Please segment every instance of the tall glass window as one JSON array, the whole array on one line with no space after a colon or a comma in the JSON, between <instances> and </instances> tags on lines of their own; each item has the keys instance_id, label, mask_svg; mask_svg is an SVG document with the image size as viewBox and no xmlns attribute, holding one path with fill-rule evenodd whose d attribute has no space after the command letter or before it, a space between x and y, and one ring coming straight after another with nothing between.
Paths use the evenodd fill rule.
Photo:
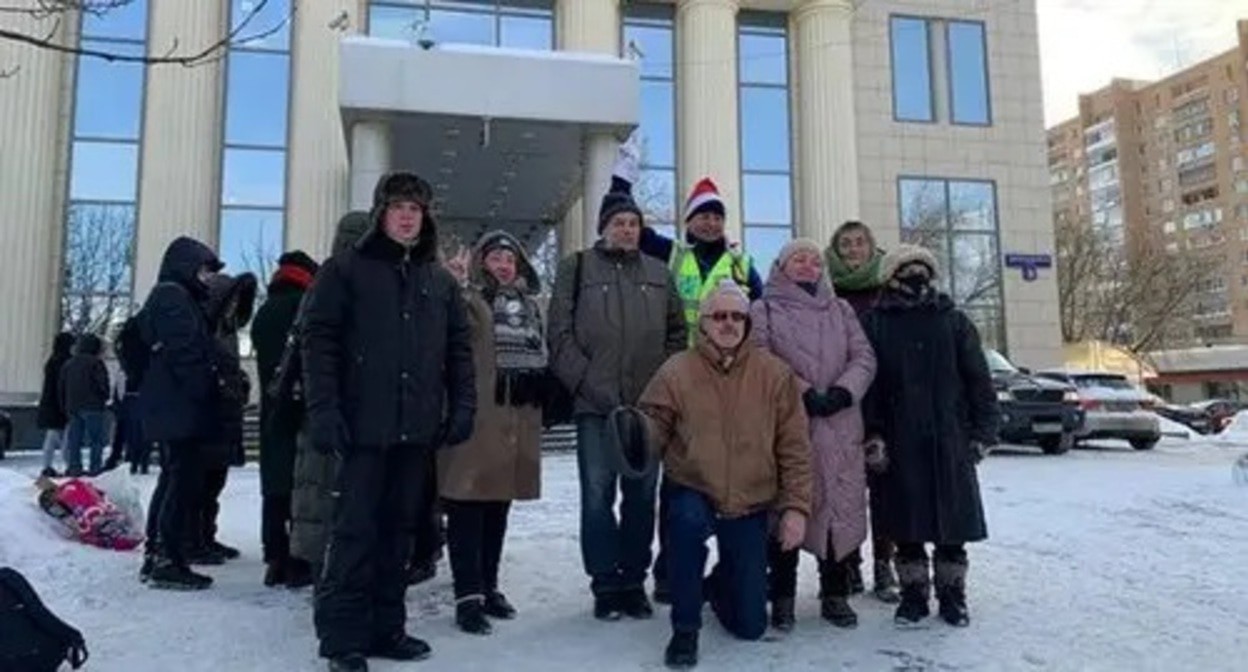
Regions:
<instances>
[{"instance_id":1,"label":"tall glass window","mask_svg":"<svg viewBox=\"0 0 1248 672\"><path fill-rule=\"evenodd\" d=\"M137 193L145 67L138 63L115 63L81 55L76 62L75 96L70 154L70 174L63 249L63 275L61 283L61 328L79 332L107 333L130 314L137 211ZM82 47L126 55L143 56L146 51L147 0L137 0L104 13L84 15L81 26Z\"/></svg>"},{"instance_id":2,"label":"tall glass window","mask_svg":"<svg viewBox=\"0 0 1248 672\"><path fill-rule=\"evenodd\" d=\"M898 188L902 242L922 245L934 251L941 265L940 284L975 321L985 345L1000 349L1005 348L1003 302L999 245L1000 239L994 182L977 180L952 180L918 177L899 178Z\"/></svg>"},{"instance_id":3,"label":"tall glass window","mask_svg":"<svg viewBox=\"0 0 1248 672\"><path fill-rule=\"evenodd\" d=\"M370 35L410 41L429 39L439 43L455 43L539 50L554 49L553 0L400 0L370 0L368 29Z\"/></svg>"},{"instance_id":4,"label":"tall glass window","mask_svg":"<svg viewBox=\"0 0 1248 672\"><path fill-rule=\"evenodd\" d=\"M788 40L785 16L781 14L741 12L738 26L738 70L744 245L764 277L781 249L793 236L788 60Z\"/></svg>"},{"instance_id":5,"label":"tall glass window","mask_svg":"<svg viewBox=\"0 0 1248 672\"><path fill-rule=\"evenodd\" d=\"M931 57L931 38L928 20L906 17L893 17L890 22L894 119L902 121L932 122L936 119Z\"/></svg>"},{"instance_id":6,"label":"tall glass window","mask_svg":"<svg viewBox=\"0 0 1248 672\"><path fill-rule=\"evenodd\" d=\"M909 122L935 122L944 120L955 124L976 125L991 125L991 102L987 59L986 26L983 22L920 17L894 16L890 18L890 32L894 120ZM937 91L936 73L946 73L943 90ZM937 95L947 103L938 114Z\"/></svg>"},{"instance_id":7,"label":"tall glass window","mask_svg":"<svg viewBox=\"0 0 1248 672\"><path fill-rule=\"evenodd\" d=\"M283 24L282 29L267 37L231 46L226 61L226 88L222 161L222 188L218 243L218 252L229 273L251 272L257 275L263 287L283 249L290 58L289 54L290 26L284 24L290 15L289 0L271 0L262 10L250 19L249 27L261 33ZM236 26L253 11L253 0L231 0L231 27Z\"/></svg>"},{"instance_id":8,"label":"tall glass window","mask_svg":"<svg viewBox=\"0 0 1248 672\"><path fill-rule=\"evenodd\" d=\"M627 51L639 60L641 71L641 120L639 132L639 145L641 149L641 177L634 189L635 198L646 213L647 224L667 236L676 236L677 208L675 110L674 18L671 5L635 2L626 5L624 23L624 43Z\"/></svg>"},{"instance_id":9,"label":"tall glass window","mask_svg":"<svg viewBox=\"0 0 1248 672\"><path fill-rule=\"evenodd\" d=\"M950 113L953 122L959 124L986 125L991 122L990 102L987 63L985 24L977 21L950 21L946 24L946 39L948 54Z\"/></svg>"}]
</instances>

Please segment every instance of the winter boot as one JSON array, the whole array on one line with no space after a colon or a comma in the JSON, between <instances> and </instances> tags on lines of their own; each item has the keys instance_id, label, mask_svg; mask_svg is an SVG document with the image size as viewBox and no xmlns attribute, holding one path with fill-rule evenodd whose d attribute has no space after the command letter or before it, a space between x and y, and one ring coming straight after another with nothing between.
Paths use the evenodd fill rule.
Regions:
<instances>
[{"instance_id":1,"label":"winter boot","mask_svg":"<svg viewBox=\"0 0 1248 672\"><path fill-rule=\"evenodd\" d=\"M266 564L266 569L263 580L263 585L267 587L277 587L285 584L287 573L287 566L285 562L281 561L272 561Z\"/></svg>"},{"instance_id":2,"label":"winter boot","mask_svg":"<svg viewBox=\"0 0 1248 672\"><path fill-rule=\"evenodd\" d=\"M215 540L212 540L207 543L208 548L226 560L233 560L241 557L241 552L236 548L226 545Z\"/></svg>"},{"instance_id":3,"label":"winter boot","mask_svg":"<svg viewBox=\"0 0 1248 672\"><path fill-rule=\"evenodd\" d=\"M897 578L893 570L892 563L887 560L875 560L874 565L874 586L873 593L876 598L884 603L893 604L900 602L900 595Z\"/></svg>"},{"instance_id":4,"label":"winter boot","mask_svg":"<svg viewBox=\"0 0 1248 672\"><path fill-rule=\"evenodd\" d=\"M428 658L432 653L431 647L423 640L401 633L391 638L377 642L370 652L370 656L395 661L416 661Z\"/></svg>"},{"instance_id":5,"label":"winter boot","mask_svg":"<svg viewBox=\"0 0 1248 672\"><path fill-rule=\"evenodd\" d=\"M225 557L210 546L206 544L186 549L185 554L188 564L194 566L217 566L224 565L226 561Z\"/></svg>"},{"instance_id":6,"label":"winter boot","mask_svg":"<svg viewBox=\"0 0 1248 672\"><path fill-rule=\"evenodd\" d=\"M835 626L842 629L856 628L858 624L858 617L855 611L849 606L848 597L826 596L821 599L821 617Z\"/></svg>"},{"instance_id":7,"label":"winter boot","mask_svg":"<svg viewBox=\"0 0 1248 672\"><path fill-rule=\"evenodd\" d=\"M51 478L55 479L59 477L59 473L55 469L51 467L45 467L40 473L40 477Z\"/></svg>"},{"instance_id":8,"label":"winter boot","mask_svg":"<svg viewBox=\"0 0 1248 672\"><path fill-rule=\"evenodd\" d=\"M329 672L368 672L368 667L367 660L363 654L353 653L334 657L329 660L328 668Z\"/></svg>"},{"instance_id":9,"label":"winter boot","mask_svg":"<svg viewBox=\"0 0 1248 672\"><path fill-rule=\"evenodd\" d=\"M292 589L299 589L313 585L314 579L310 563L300 559L292 558L286 561L284 582L287 588Z\"/></svg>"},{"instance_id":10,"label":"winter boot","mask_svg":"<svg viewBox=\"0 0 1248 672\"><path fill-rule=\"evenodd\" d=\"M430 560L424 562L412 563L408 569L408 586L414 586L429 581L436 577L437 571L436 560Z\"/></svg>"},{"instance_id":11,"label":"winter boot","mask_svg":"<svg viewBox=\"0 0 1248 672\"><path fill-rule=\"evenodd\" d=\"M149 585L153 588L165 590L194 591L207 589L213 584L213 578L195 573L188 566L176 564L167 558L161 558L155 562L150 575Z\"/></svg>"},{"instance_id":12,"label":"winter boot","mask_svg":"<svg viewBox=\"0 0 1248 672\"><path fill-rule=\"evenodd\" d=\"M619 606L624 615L634 619L643 620L652 618L654 614L653 608L645 592L644 588L638 588L620 594L619 599Z\"/></svg>"},{"instance_id":13,"label":"winter boot","mask_svg":"<svg viewBox=\"0 0 1248 672\"><path fill-rule=\"evenodd\" d=\"M479 595L475 595L459 600L456 605L456 624L464 632L477 635L488 635L492 633L492 626L485 614L483 598Z\"/></svg>"},{"instance_id":14,"label":"winter boot","mask_svg":"<svg viewBox=\"0 0 1248 672\"><path fill-rule=\"evenodd\" d=\"M795 599L792 597L784 597L772 600L771 605L770 621L771 627L782 633L789 633L795 628Z\"/></svg>"},{"instance_id":15,"label":"winter boot","mask_svg":"<svg viewBox=\"0 0 1248 672\"><path fill-rule=\"evenodd\" d=\"M484 605L484 612L488 617L495 618L502 620L510 620L516 617L517 611L502 593L497 591L492 591L486 594Z\"/></svg>"},{"instance_id":16,"label":"winter boot","mask_svg":"<svg viewBox=\"0 0 1248 672\"><path fill-rule=\"evenodd\" d=\"M849 590L851 595L859 595L865 593L865 586L860 563L854 563L848 570Z\"/></svg>"},{"instance_id":17,"label":"winter boot","mask_svg":"<svg viewBox=\"0 0 1248 672\"><path fill-rule=\"evenodd\" d=\"M140 582L145 584L149 581L155 565L156 557L154 553L146 553L139 573L139 578Z\"/></svg>"},{"instance_id":18,"label":"winter boot","mask_svg":"<svg viewBox=\"0 0 1248 672\"><path fill-rule=\"evenodd\" d=\"M970 625L969 613L966 602L965 583L968 566L966 562L959 562L944 560L936 560L934 569L936 592L939 603L939 614L942 619L949 624L956 627L966 627Z\"/></svg>"},{"instance_id":19,"label":"winter boot","mask_svg":"<svg viewBox=\"0 0 1248 672\"><path fill-rule=\"evenodd\" d=\"M618 595L611 593L607 593L595 596L594 603L594 618L601 621L619 621L623 616L623 612Z\"/></svg>"},{"instance_id":20,"label":"winter boot","mask_svg":"<svg viewBox=\"0 0 1248 672\"><path fill-rule=\"evenodd\" d=\"M907 628L918 627L930 614L930 602L931 582L928 565L926 558L922 560L897 560L897 567L900 583L901 601L895 613L895 623L898 627Z\"/></svg>"},{"instance_id":21,"label":"winter boot","mask_svg":"<svg viewBox=\"0 0 1248 672\"><path fill-rule=\"evenodd\" d=\"M697 666L698 660L698 631L675 631L665 651L665 666L670 669L691 669Z\"/></svg>"}]
</instances>

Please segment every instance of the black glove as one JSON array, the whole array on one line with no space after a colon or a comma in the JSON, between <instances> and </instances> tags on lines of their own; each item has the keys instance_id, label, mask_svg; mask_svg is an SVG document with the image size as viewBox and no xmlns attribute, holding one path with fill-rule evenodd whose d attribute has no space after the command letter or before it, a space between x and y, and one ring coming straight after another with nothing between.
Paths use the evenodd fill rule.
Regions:
<instances>
[{"instance_id":1,"label":"black glove","mask_svg":"<svg viewBox=\"0 0 1248 672\"><path fill-rule=\"evenodd\" d=\"M833 385L829 387L825 395L831 410L829 415L834 415L853 406L853 395L845 388Z\"/></svg>"},{"instance_id":2,"label":"black glove","mask_svg":"<svg viewBox=\"0 0 1248 672\"><path fill-rule=\"evenodd\" d=\"M820 417L826 417L831 414L830 407L830 403L826 395L817 391L813 386L807 390L803 395L803 401L808 416L813 418Z\"/></svg>"},{"instance_id":3,"label":"black glove","mask_svg":"<svg viewBox=\"0 0 1248 672\"><path fill-rule=\"evenodd\" d=\"M323 454L344 457L350 446L349 432L345 422L338 413L326 413L308 417L308 431L309 439L314 450Z\"/></svg>"},{"instance_id":4,"label":"black glove","mask_svg":"<svg viewBox=\"0 0 1248 672\"><path fill-rule=\"evenodd\" d=\"M464 443L470 439L473 432L474 416L473 411L455 410L445 423L439 435L443 438L438 443L438 447L453 447Z\"/></svg>"}]
</instances>

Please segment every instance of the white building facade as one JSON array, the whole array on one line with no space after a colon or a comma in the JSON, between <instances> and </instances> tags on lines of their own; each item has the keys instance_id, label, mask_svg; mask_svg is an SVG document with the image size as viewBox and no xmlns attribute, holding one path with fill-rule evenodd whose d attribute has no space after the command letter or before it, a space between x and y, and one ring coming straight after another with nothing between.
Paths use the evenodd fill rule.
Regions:
<instances>
[{"instance_id":1,"label":"white building facade","mask_svg":"<svg viewBox=\"0 0 1248 672\"><path fill-rule=\"evenodd\" d=\"M256 13L257 0L136 0L102 16L62 17L53 38L63 45L124 54L191 53L236 34L224 57L192 67L114 63L1 40L0 109L0 396L25 399L39 390L43 360L57 330L107 329L129 314L155 281L162 251L179 234L213 244L232 271L267 272L283 249L326 254L336 220L350 208L367 207L376 176L389 169L414 169L436 186L436 207L449 237L469 243L485 229L507 226L532 247L565 252L590 244L618 143L639 128L644 168L636 192L654 226L675 234L685 193L703 175L715 179L729 207L729 236L742 242L764 273L785 241L800 235L826 243L840 222L858 218L873 227L885 248L904 240L933 246L943 260L946 286L980 324L985 341L1031 367L1054 364L1060 356L1055 271L1023 272L1005 264L1006 256L1053 254L1035 3L968 4L954 0L311 0L270 0ZM0 12L0 25L34 35L49 34L54 20Z\"/></svg>"}]
</instances>

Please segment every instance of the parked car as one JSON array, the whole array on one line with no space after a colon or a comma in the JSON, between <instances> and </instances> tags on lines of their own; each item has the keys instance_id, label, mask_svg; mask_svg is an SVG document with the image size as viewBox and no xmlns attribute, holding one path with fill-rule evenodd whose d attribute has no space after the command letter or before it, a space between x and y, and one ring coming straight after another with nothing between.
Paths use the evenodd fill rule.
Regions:
<instances>
[{"instance_id":1,"label":"parked car","mask_svg":"<svg viewBox=\"0 0 1248 672\"><path fill-rule=\"evenodd\" d=\"M12 447L12 443L14 435L14 430L11 416L6 412L0 409L0 459L4 459L5 455Z\"/></svg>"},{"instance_id":2,"label":"parked car","mask_svg":"<svg viewBox=\"0 0 1248 672\"><path fill-rule=\"evenodd\" d=\"M1083 412L1078 405L1079 400L1074 386L1032 375L1027 370L1018 368L999 352L985 348L985 356L992 374L1002 415L1000 433L1000 439L1010 443L1037 445L1047 454L1063 454L1074 445L1077 433L1083 422Z\"/></svg>"},{"instance_id":3,"label":"parked car","mask_svg":"<svg viewBox=\"0 0 1248 672\"><path fill-rule=\"evenodd\" d=\"M1040 377L1074 386L1085 416L1083 425L1077 434L1077 440L1112 439L1127 440L1135 450L1152 450L1161 439L1160 420L1152 410L1154 403L1152 396L1135 386L1123 375L1104 372L1058 370L1039 372Z\"/></svg>"},{"instance_id":4,"label":"parked car","mask_svg":"<svg viewBox=\"0 0 1248 672\"><path fill-rule=\"evenodd\" d=\"M1239 412L1248 408L1248 404L1237 400L1225 399L1213 399L1191 404L1190 408L1205 414L1209 421L1212 433L1218 433L1225 429Z\"/></svg>"},{"instance_id":5,"label":"parked car","mask_svg":"<svg viewBox=\"0 0 1248 672\"><path fill-rule=\"evenodd\" d=\"M1203 435L1214 433L1214 423L1209 413L1203 410L1193 407L1161 403L1157 403L1153 408L1154 412L1161 416L1184 426Z\"/></svg>"}]
</instances>

